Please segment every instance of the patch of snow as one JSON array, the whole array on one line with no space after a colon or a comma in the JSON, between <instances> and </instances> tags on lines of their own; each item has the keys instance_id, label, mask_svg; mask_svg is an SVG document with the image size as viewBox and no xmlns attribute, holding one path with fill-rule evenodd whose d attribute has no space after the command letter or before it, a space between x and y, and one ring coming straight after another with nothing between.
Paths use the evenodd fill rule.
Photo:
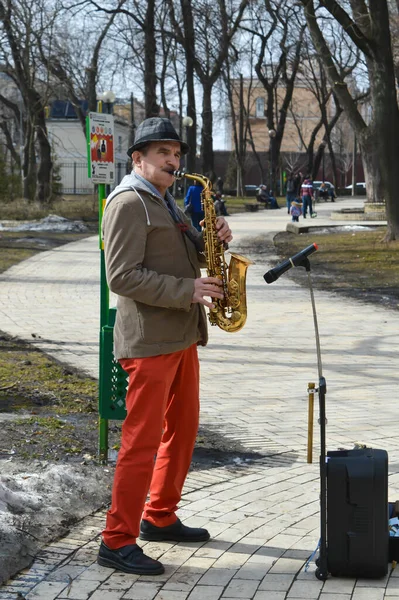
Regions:
<instances>
[{"instance_id":1,"label":"patch of snow","mask_svg":"<svg viewBox=\"0 0 399 600\"><path fill-rule=\"evenodd\" d=\"M0 461L0 585L12 575L29 565L34 557L45 544L67 533L69 525L99 509L110 502L113 469L92 464L84 465L58 465L43 461L22 462L9 458Z\"/></svg>"},{"instance_id":2,"label":"patch of snow","mask_svg":"<svg viewBox=\"0 0 399 600\"><path fill-rule=\"evenodd\" d=\"M343 225L345 226L318 228L312 228L312 233L325 234L338 233L354 231L371 231L377 228L373 226L353 225Z\"/></svg>"},{"instance_id":3,"label":"patch of snow","mask_svg":"<svg viewBox=\"0 0 399 600\"><path fill-rule=\"evenodd\" d=\"M80 220L70 220L66 218L51 214L46 217L38 221L25 222L18 225L9 225L0 223L0 231L18 232L23 231L42 231L65 232L87 232L88 230L87 226Z\"/></svg>"}]
</instances>

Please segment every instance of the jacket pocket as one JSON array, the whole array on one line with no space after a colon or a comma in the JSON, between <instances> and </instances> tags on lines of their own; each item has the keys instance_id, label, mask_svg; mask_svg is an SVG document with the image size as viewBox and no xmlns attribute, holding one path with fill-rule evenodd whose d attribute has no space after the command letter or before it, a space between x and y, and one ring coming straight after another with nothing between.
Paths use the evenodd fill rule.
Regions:
<instances>
[{"instance_id":1,"label":"jacket pocket","mask_svg":"<svg viewBox=\"0 0 399 600\"><path fill-rule=\"evenodd\" d=\"M184 311L155 307L143 304L136 303L138 320L141 338L144 343L152 344L173 343L184 341L187 322L191 314Z\"/></svg>"}]
</instances>

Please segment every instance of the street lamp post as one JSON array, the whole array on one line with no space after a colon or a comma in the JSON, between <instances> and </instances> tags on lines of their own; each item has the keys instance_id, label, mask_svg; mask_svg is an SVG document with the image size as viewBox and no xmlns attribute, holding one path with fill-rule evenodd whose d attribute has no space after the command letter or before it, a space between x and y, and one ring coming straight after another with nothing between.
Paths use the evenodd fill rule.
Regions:
<instances>
[{"instance_id":1,"label":"street lamp post","mask_svg":"<svg viewBox=\"0 0 399 600\"><path fill-rule=\"evenodd\" d=\"M273 129L269 129L271 130L268 130L269 139L270 139L269 145L270 161L270 184L269 188L271 191L274 196L273 174L273 170L274 166L273 161L273 154L272 141L276 136L276 131Z\"/></svg>"},{"instance_id":2,"label":"street lamp post","mask_svg":"<svg viewBox=\"0 0 399 600\"><path fill-rule=\"evenodd\" d=\"M103 103L103 108L104 106L105 110L101 111L107 114L113 114L113 105L115 101L116 97L114 92L110 90L107 90L100 95L99 98Z\"/></svg>"},{"instance_id":3,"label":"street lamp post","mask_svg":"<svg viewBox=\"0 0 399 600\"><path fill-rule=\"evenodd\" d=\"M188 139L188 131L193 125L194 123L193 118L187 115L183 117L182 121L182 125L184 129L183 138L186 143L187 143ZM187 185L187 178L184 178L184 196L186 195ZM184 166L187 170L187 153L184 158Z\"/></svg>"},{"instance_id":4,"label":"street lamp post","mask_svg":"<svg viewBox=\"0 0 399 600\"><path fill-rule=\"evenodd\" d=\"M325 181L325 153L326 143L324 140L320 143L320 147L322 148L322 178L323 184Z\"/></svg>"}]
</instances>

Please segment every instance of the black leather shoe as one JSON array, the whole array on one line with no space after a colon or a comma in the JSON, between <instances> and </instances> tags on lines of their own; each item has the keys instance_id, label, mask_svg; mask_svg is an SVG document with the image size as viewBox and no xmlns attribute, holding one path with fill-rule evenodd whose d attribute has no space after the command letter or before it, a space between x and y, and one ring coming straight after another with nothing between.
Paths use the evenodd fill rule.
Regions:
<instances>
[{"instance_id":1,"label":"black leather shoe","mask_svg":"<svg viewBox=\"0 0 399 600\"><path fill-rule=\"evenodd\" d=\"M101 541L97 562L99 565L116 569L123 572L144 575L158 575L164 573L164 567L160 562L151 558L144 554L142 549L136 544L131 545L127 545L115 550L109 548Z\"/></svg>"},{"instance_id":2,"label":"black leather shoe","mask_svg":"<svg viewBox=\"0 0 399 600\"><path fill-rule=\"evenodd\" d=\"M206 529L189 527L184 525L179 519L171 525L164 527L157 527L146 520L142 520L140 526L140 539L148 541L155 541L200 542L210 540L210 534Z\"/></svg>"}]
</instances>

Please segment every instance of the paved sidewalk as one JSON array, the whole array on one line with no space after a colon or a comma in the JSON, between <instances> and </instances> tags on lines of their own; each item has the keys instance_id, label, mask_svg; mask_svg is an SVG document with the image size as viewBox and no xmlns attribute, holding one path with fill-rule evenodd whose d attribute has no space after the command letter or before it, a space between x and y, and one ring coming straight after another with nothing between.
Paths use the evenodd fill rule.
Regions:
<instances>
[{"instance_id":1,"label":"paved sidewalk","mask_svg":"<svg viewBox=\"0 0 399 600\"><path fill-rule=\"evenodd\" d=\"M10 600L19 592L29 600L128 600L277 600L290 599L355 600L378 600L399 596L399 570L378 581L331 578L324 583L315 579L313 562L306 573L303 566L319 539L318 431L315 427L314 465L306 463L308 382L317 380L315 342L309 291L284 276L268 287L262 277L270 265L259 256L248 272L248 322L240 332L231 335L212 327L209 347L200 350L201 370L202 425L241 442L246 448L261 451L265 457L253 463L193 472L188 477L179 514L186 524L209 527L213 540L206 544L148 543L146 551L166 564L166 574L152 578L121 574L99 566L95 563L104 511L77 525L68 536L46 548L37 558L33 566L0 589L0 600ZM330 293L316 292L324 375L327 381L327 448L350 447L357 441L388 450L390 459L390 500L399 499L399 449L396 398L398 386L399 312L345 299ZM33 257L0 276L0 329L31 341L55 356L97 377L98 299L99 258L96 238L89 238ZM237 242L247 237L270 236L285 229L289 217L283 209L231 216L229 220ZM334 204L320 204L312 225L328 225L330 211L364 202L350 199ZM315 234L315 240L322 249L322 235Z\"/></svg>"}]
</instances>

